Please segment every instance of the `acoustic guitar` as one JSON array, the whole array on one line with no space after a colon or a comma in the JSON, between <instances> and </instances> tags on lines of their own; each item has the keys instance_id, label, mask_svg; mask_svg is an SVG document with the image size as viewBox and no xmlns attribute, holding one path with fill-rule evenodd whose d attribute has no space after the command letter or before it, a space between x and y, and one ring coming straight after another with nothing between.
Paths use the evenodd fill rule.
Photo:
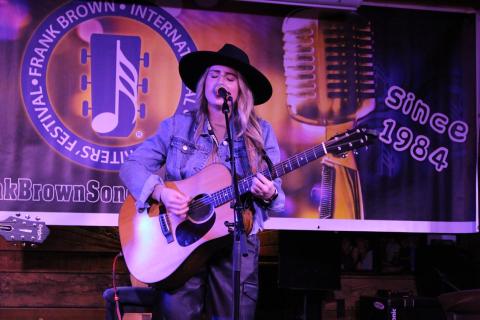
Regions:
<instances>
[{"instance_id":1,"label":"acoustic guitar","mask_svg":"<svg viewBox=\"0 0 480 320\"><path fill-rule=\"evenodd\" d=\"M146 283L156 283L166 288L172 288L180 284L196 272L198 267L208 259L209 254L225 242L229 233L226 223L232 220L233 214L230 204L234 197L230 171L223 164L212 164L193 176L181 181L169 181L165 183L167 187L175 189L192 198L186 218L165 212L164 208L157 203L153 204L147 212L137 213L134 197L128 195L119 213L119 231L123 254L129 271L139 280ZM335 136L329 140L274 165L271 171L267 168L261 173L271 179L283 176L329 153L340 155L371 143L378 136L375 131L364 128L357 128ZM253 174L239 180L239 190L242 195L248 193L252 184Z\"/></svg>"}]
</instances>

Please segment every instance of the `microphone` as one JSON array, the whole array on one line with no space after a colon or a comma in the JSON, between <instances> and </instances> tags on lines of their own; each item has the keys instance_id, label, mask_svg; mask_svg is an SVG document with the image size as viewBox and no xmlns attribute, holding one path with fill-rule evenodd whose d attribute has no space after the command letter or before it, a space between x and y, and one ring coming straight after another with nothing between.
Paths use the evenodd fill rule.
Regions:
<instances>
[{"instance_id":1,"label":"microphone","mask_svg":"<svg viewBox=\"0 0 480 320\"><path fill-rule=\"evenodd\" d=\"M232 98L230 92L225 89L222 85L218 85L215 90L215 91L218 96L223 98L223 101L222 112L226 114L230 112L230 110L229 112L230 107L228 103L229 101L232 105L233 103Z\"/></svg>"},{"instance_id":2,"label":"microphone","mask_svg":"<svg viewBox=\"0 0 480 320\"><path fill-rule=\"evenodd\" d=\"M229 91L228 91L222 86L218 86L215 91L216 91L216 94L224 99L231 99L231 95Z\"/></svg>"}]
</instances>

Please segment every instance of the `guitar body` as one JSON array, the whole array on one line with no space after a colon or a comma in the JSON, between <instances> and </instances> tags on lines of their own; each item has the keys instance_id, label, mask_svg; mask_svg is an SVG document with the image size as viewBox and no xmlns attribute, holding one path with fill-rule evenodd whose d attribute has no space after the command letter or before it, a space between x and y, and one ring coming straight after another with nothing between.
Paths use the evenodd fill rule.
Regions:
<instances>
[{"instance_id":1,"label":"guitar body","mask_svg":"<svg viewBox=\"0 0 480 320\"><path fill-rule=\"evenodd\" d=\"M233 221L233 213L229 202L215 208L210 208L214 212L208 212L199 217L195 217L195 211L205 211L205 207L199 209L199 205L192 205L186 219L180 217L173 214L163 213L158 204L153 205L147 212L137 213L135 205L135 199L129 194L122 207L119 216L119 227L120 239L124 257L129 271L139 280L146 283L158 283L167 288L174 288L194 274L214 250L218 250L218 246L227 242L228 230L224 223ZM190 178L181 181L171 182L166 182L166 186L177 190L193 198L197 197L201 194L206 195L205 201L200 200L201 204L207 200L209 195L221 189L231 185L231 176L229 170L221 164L212 164ZM162 228L162 215L169 227L172 237L169 241ZM191 217L197 219L192 222Z\"/></svg>"}]
</instances>

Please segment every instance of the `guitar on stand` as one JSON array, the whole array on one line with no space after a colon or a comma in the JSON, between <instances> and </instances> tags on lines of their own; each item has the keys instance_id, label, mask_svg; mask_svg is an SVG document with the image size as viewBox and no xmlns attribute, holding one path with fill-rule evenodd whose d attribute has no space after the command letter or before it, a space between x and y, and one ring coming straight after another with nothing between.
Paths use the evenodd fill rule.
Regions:
<instances>
[{"instance_id":1,"label":"guitar on stand","mask_svg":"<svg viewBox=\"0 0 480 320\"><path fill-rule=\"evenodd\" d=\"M119 227L120 239L124 257L129 271L139 280L146 283L158 283L165 287L175 287L190 277L218 246L227 239L229 231L225 224L234 218L230 204L234 197L230 171L223 164L211 164L195 175L180 181L166 181L166 186L177 190L192 198L186 219L166 212L164 207L155 202L146 213L137 213L134 199L130 194L126 199L119 213ZM272 180L295 170L329 153L336 155L340 155L372 143L377 137L377 131L361 128L357 128L335 136L329 140L291 157L273 166L272 171L265 169L261 173ZM248 193L252 184L253 174L239 180L239 190L242 195Z\"/></svg>"}]
</instances>

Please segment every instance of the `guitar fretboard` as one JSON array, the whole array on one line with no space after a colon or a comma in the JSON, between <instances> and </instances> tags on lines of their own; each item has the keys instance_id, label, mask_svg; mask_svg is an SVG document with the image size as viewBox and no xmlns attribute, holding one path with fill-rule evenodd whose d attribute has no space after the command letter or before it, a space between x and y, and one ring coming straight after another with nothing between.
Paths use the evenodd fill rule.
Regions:
<instances>
[{"instance_id":1,"label":"guitar fretboard","mask_svg":"<svg viewBox=\"0 0 480 320\"><path fill-rule=\"evenodd\" d=\"M269 169L264 169L261 173L268 178L272 180L278 177L280 177L297 169L323 156L327 153L327 148L324 142L321 144L313 147L297 154L273 166L271 173ZM211 194L211 199L212 197L214 207L217 207L234 199L234 191L233 186L229 186ZM254 175L251 175L240 180L239 181L239 191L241 195L247 193L251 187Z\"/></svg>"}]
</instances>

